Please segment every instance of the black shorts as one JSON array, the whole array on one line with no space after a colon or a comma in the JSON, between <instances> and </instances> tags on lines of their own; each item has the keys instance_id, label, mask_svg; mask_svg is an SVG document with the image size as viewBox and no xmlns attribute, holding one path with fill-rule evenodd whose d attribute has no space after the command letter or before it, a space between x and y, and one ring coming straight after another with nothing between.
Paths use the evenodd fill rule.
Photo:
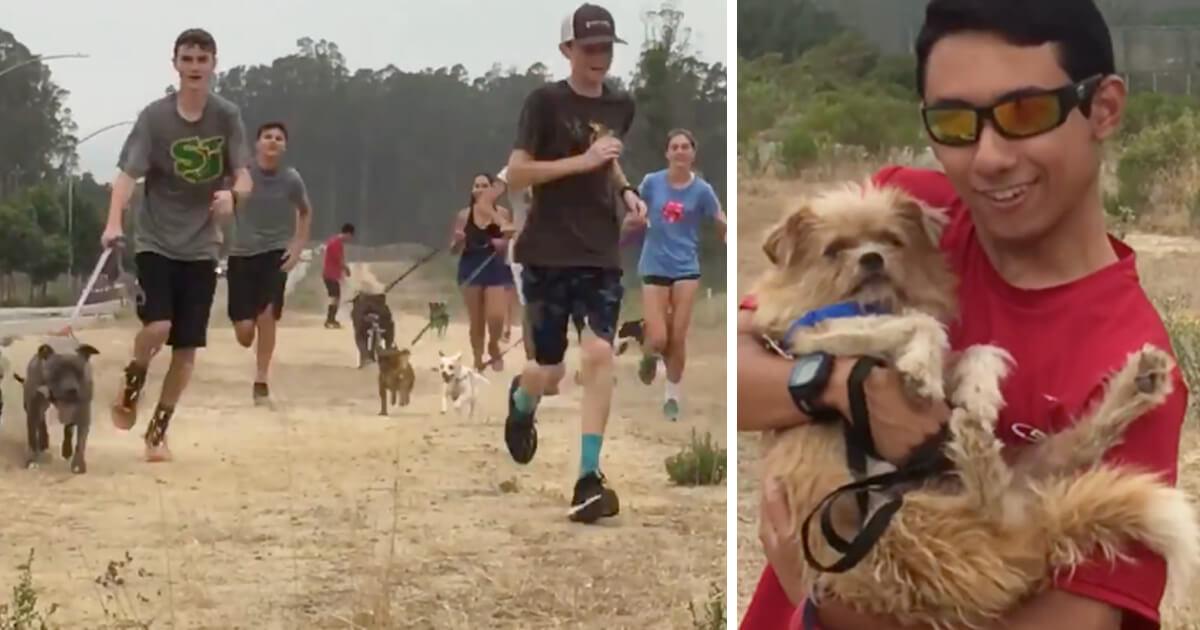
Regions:
<instances>
[{"instance_id":1,"label":"black shorts","mask_svg":"<svg viewBox=\"0 0 1200 630\"><path fill-rule=\"evenodd\" d=\"M621 283L622 270L592 267L546 268L525 265L522 270L522 291L525 298L528 329L533 342L534 359L540 365L548 366L562 363L568 344L568 327L571 320L582 318L595 335L611 344L615 336L624 289Z\"/></svg>"},{"instance_id":2,"label":"black shorts","mask_svg":"<svg viewBox=\"0 0 1200 630\"><path fill-rule=\"evenodd\" d=\"M648 285L668 287L672 286L675 282L686 280L697 280L702 276L698 273L676 277L672 277L653 275L642 276L642 284Z\"/></svg>"},{"instance_id":3,"label":"black shorts","mask_svg":"<svg viewBox=\"0 0 1200 630\"><path fill-rule=\"evenodd\" d=\"M285 250L273 250L250 256L231 256L228 260L227 282L228 286L228 314L231 321L235 322L253 320L268 307L272 307L275 320L281 319L287 276L280 268Z\"/></svg>"},{"instance_id":4,"label":"black shorts","mask_svg":"<svg viewBox=\"0 0 1200 630\"><path fill-rule=\"evenodd\" d=\"M167 345L179 349L201 348L206 346L208 325L217 282L216 262L212 260L182 261L170 259L157 253L143 252L136 255L137 278L140 290L136 309L139 319L145 324L167 321L171 324Z\"/></svg>"},{"instance_id":5,"label":"black shorts","mask_svg":"<svg viewBox=\"0 0 1200 630\"><path fill-rule=\"evenodd\" d=\"M328 297L335 299L335 300L340 299L340 281L323 278L324 283L326 288Z\"/></svg>"}]
</instances>

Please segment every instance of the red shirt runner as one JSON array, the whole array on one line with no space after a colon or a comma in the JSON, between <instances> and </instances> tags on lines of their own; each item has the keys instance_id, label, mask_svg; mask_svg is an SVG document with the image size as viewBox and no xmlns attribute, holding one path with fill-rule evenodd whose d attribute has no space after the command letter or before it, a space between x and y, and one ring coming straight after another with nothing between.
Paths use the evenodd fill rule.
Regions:
<instances>
[{"instance_id":1,"label":"red shirt runner","mask_svg":"<svg viewBox=\"0 0 1200 630\"><path fill-rule=\"evenodd\" d=\"M338 281L343 277L344 265L344 242L341 233L333 236L325 242L325 247L323 267L323 277L329 280Z\"/></svg>"},{"instance_id":2,"label":"red shirt runner","mask_svg":"<svg viewBox=\"0 0 1200 630\"><path fill-rule=\"evenodd\" d=\"M1138 282L1134 251L1118 240L1110 239L1119 261L1069 284L1029 291L1011 286L1000 277L984 253L968 211L944 174L935 171L890 167L874 175L878 185L896 185L931 206L945 208L950 219L942 239L942 248L960 280L958 298L962 315L950 328L951 345L957 350L973 344L995 344L1009 351L1015 359L1015 372L1002 384L1005 401L997 427L998 436L1005 445L1028 443L1069 426L1101 392L1104 379L1124 364L1126 357L1147 342L1171 352L1170 339L1159 316ZM1133 562L1093 562L1055 580L1058 589L1109 604L1124 611L1122 630L1159 630L1159 606L1165 589L1166 567L1162 558L1141 546L1129 549ZM1176 483L1180 433L1189 395L1179 369L1174 370L1175 390L1165 404L1131 425L1122 443L1107 453L1104 460L1158 472L1171 483ZM785 630L799 627L799 610L788 601L772 569L766 567L740 626L741 630ZM740 308L754 309L754 296L747 296Z\"/></svg>"}]
</instances>

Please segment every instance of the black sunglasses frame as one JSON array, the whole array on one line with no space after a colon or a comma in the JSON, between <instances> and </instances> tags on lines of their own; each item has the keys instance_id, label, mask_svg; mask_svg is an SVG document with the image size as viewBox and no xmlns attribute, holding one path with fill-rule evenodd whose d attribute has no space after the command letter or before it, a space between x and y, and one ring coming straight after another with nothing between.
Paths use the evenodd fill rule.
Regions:
<instances>
[{"instance_id":1,"label":"black sunglasses frame","mask_svg":"<svg viewBox=\"0 0 1200 630\"><path fill-rule=\"evenodd\" d=\"M1095 94L1098 85L1105 75L1098 74L1056 89L1024 92L1008 95L988 106L977 107L966 104L954 103L923 105L921 109L923 123L930 139L935 143L947 146L961 147L975 145L982 135L984 123L990 121L998 134L1007 139L1018 140L1035 137L1054 130L1064 124L1073 110L1078 107L1085 116L1090 115L1091 101ZM1005 129L996 119L995 109L1018 100L1041 96L1055 96L1059 106L1058 117L1054 124L1036 132L1025 134L1015 133ZM930 122L930 113L941 111L969 111L975 114L975 129L972 139L960 141L950 141L939 139L936 135Z\"/></svg>"}]
</instances>

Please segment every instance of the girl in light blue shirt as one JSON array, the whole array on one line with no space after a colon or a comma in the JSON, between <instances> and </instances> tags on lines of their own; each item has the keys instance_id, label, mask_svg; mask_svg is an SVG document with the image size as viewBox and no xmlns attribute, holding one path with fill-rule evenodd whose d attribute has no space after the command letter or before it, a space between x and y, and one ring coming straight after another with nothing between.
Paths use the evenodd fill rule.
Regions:
<instances>
[{"instance_id":1,"label":"girl in light blue shirt","mask_svg":"<svg viewBox=\"0 0 1200 630\"><path fill-rule=\"evenodd\" d=\"M643 358L639 367L639 377L647 386L654 381L660 356L666 367L664 415L672 420L677 419L680 407L680 386L685 364L685 342L699 284L699 227L704 220L713 220L725 239L726 219L713 188L693 171L697 148L694 135L686 129L675 129L668 134L666 152L668 168L646 175L638 189L648 209L648 226L638 268L642 281L644 329Z\"/></svg>"}]
</instances>

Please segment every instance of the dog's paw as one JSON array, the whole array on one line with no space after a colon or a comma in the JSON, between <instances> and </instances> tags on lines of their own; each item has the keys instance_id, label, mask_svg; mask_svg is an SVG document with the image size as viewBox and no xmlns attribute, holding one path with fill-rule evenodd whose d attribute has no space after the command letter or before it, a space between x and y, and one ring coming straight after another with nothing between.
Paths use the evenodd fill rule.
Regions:
<instances>
[{"instance_id":1,"label":"dog's paw","mask_svg":"<svg viewBox=\"0 0 1200 630\"><path fill-rule=\"evenodd\" d=\"M1137 371L1134 380L1135 387L1141 394L1151 396L1165 396L1170 386L1170 372L1174 366L1174 362L1166 352L1147 343L1137 354Z\"/></svg>"}]
</instances>

